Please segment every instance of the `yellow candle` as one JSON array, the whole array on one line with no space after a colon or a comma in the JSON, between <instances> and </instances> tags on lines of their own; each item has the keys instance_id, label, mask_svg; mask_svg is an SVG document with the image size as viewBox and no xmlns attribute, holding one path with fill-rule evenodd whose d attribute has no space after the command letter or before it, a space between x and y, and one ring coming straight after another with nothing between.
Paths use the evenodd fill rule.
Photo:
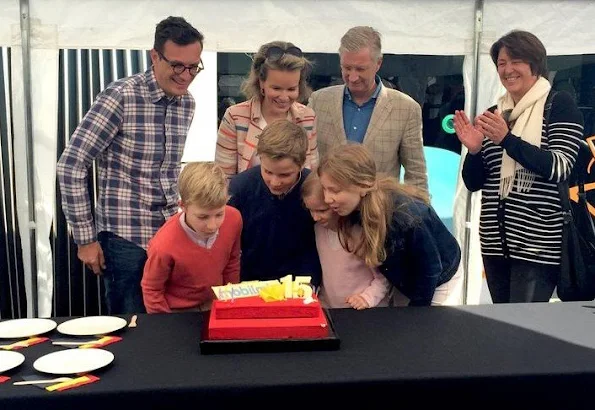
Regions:
<instances>
[{"instance_id":1,"label":"yellow candle","mask_svg":"<svg viewBox=\"0 0 595 410\"><path fill-rule=\"evenodd\" d=\"M293 296L292 275L286 275L286 276L280 279L281 284L283 284L284 288L284 296L287 300L293 297Z\"/></svg>"},{"instance_id":2,"label":"yellow candle","mask_svg":"<svg viewBox=\"0 0 595 410\"><path fill-rule=\"evenodd\" d=\"M311 277L307 276L297 276L294 283L294 292L293 297L296 298L305 298L303 299L311 298L313 293L311 286L309 285L311 281Z\"/></svg>"}]
</instances>

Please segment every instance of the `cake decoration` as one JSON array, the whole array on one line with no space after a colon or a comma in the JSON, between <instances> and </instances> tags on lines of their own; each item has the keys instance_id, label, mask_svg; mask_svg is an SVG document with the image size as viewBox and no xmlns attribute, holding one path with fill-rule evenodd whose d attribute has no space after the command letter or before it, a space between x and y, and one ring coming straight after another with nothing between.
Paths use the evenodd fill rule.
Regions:
<instances>
[{"instance_id":1,"label":"cake decoration","mask_svg":"<svg viewBox=\"0 0 595 410\"><path fill-rule=\"evenodd\" d=\"M217 300L229 300L250 297L259 296L259 290L272 284L280 282L277 280L270 280L268 281L247 281L235 284L228 284L220 286L213 286L212 289Z\"/></svg>"},{"instance_id":2,"label":"cake decoration","mask_svg":"<svg viewBox=\"0 0 595 410\"><path fill-rule=\"evenodd\" d=\"M310 284L311 280L311 276L296 276L294 281L291 275L287 275L279 280L257 281L247 281L236 284L230 284L219 286L213 286L212 289L217 300L231 300L248 297L259 296L264 300L268 302L299 298L304 300L304 303L312 303L313 290Z\"/></svg>"},{"instance_id":3,"label":"cake decoration","mask_svg":"<svg viewBox=\"0 0 595 410\"><path fill-rule=\"evenodd\" d=\"M290 274L278 280L266 281L261 282L255 281L213 287L217 300L213 302L208 326L209 338L213 340L295 339L315 339L324 338L329 335L327 319L318 300L315 295L311 286L311 276L297 276L294 280Z\"/></svg>"}]
</instances>

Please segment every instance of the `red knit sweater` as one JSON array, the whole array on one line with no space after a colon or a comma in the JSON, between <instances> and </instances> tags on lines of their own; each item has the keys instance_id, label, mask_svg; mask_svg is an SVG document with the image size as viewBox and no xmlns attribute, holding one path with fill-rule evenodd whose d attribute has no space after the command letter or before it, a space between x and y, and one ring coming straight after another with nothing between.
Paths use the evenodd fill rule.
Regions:
<instances>
[{"instance_id":1,"label":"red knit sweater","mask_svg":"<svg viewBox=\"0 0 595 410\"><path fill-rule=\"evenodd\" d=\"M211 287L239 281L240 261L240 239L242 227L242 219L238 210L226 205L225 218L214 244L210 249L199 246L190 239L180 224L180 213L168 220L150 241L147 250L148 257L141 282L144 303L148 313L169 312L173 309L187 309L197 307L212 300L214 296Z\"/></svg>"}]
</instances>

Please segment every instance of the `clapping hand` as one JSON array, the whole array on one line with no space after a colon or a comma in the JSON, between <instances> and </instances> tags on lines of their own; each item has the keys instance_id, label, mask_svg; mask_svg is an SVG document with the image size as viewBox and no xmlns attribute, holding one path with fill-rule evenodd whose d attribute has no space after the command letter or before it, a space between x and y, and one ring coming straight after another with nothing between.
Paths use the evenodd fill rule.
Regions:
<instances>
[{"instance_id":1,"label":"clapping hand","mask_svg":"<svg viewBox=\"0 0 595 410\"><path fill-rule=\"evenodd\" d=\"M357 310L361 310L366 309L370 307L365 299L360 295L362 294L355 294L357 295L352 295L346 298L346 302L353 308Z\"/></svg>"},{"instance_id":2,"label":"clapping hand","mask_svg":"<svg viewBox=\"0 0 595 410\"><path fill-rule=\"evenodd\" d=\"M476 125L483 135L484 135L496 144L499 145L509 131L508 124L497 109L494 113L487 111L476 118Z\"/></svg>"},{"instance_id":3,"label":"clapping hand","mask_svg":"<svg viewBox=\"0 0 595 410\"><path fill-rule=\"evenodd\" d=\"M478 127L471 124L464 111L456 110L453 122L456 134L461 142L468 150L472 154L476 154L481 150L483 138L483 134Z\"/></svg>"}]
</instances>

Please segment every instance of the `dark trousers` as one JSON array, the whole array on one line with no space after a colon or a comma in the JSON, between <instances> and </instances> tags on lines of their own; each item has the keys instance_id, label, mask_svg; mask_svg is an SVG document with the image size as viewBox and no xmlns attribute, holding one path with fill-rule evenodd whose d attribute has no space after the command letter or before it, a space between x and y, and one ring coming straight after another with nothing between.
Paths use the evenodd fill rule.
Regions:
<instances>
[{"instance_id":1,"label":"dark trousers","mask_svg":"<svg viewBox=\"0 0 595 410\"><path fill-rule=\"evenodd\" d=\"M485 272L488 286L493 303L514 303L537 302L548 302L556 286L560 270L559 266L548 265L508 258L495 256L484 256L483 259Z\"/></svg>"},{"instance_id":2,"label":"dark trousers","mask_svg":"<svg viewBox=\"0 0 595 410\"><path fill-rule=\"evenodd\" d=\"M102 275L105 288L105 297L109 315L133 313L145 313L145 309L140 285L147 256L146 251L137 245L110 232L99 232L98 238L104 254L106 267Z\"/></svg>"}]
</instances>

